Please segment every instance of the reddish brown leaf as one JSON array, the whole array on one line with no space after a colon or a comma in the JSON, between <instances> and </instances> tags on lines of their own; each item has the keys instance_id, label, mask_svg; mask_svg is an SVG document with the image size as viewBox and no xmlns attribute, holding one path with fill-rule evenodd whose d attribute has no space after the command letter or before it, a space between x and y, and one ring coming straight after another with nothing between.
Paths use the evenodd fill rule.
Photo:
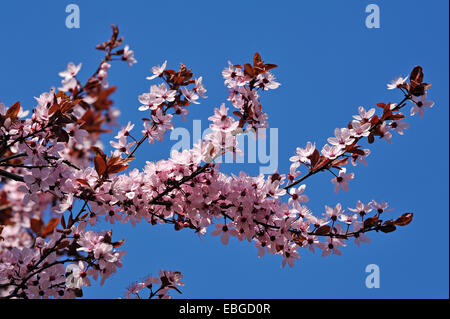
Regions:
<instances>
[{"instance_id":1,"label":"reddish brown leaf","mask_svg":"<svg viewBox=\"0 0 450 319\"><path fill-rule=\"evenodd\" d=\"M270 70L278 67L278 65L272 64L265 64L264 67L265 71L269 71Z\"/></svg>"},{"instance_id":2,"label":"reddish brown leaf","mask_svg":"<svg viewBox=\"0 0 450 319\"><path fill-rule=\"evenodd\" d=\"M53 232L56 227L60 222L59 218L51 218L48 224L46 225L41 234L42 237L45 237Z\"/></svg>"},{"instance_id":3,"label":"reddish brown leaf","mask_svg":"<svg viewBox=\"0 0 450 319\"><path fill-rule=\"evenodd\" d=\"M70 245L70 241L66 241L68 240L61 242L57 247L58 251L60 249L63 249L69 246Z\"/></svg>"},{"instance_id":4,"label":"reddish brown leaf","mask_svg":"<svg viewBox=\"0 0 450 319\"><path fill-rule=\"evenodd\" d=\"M311 162L311 166L312 168L315 167L320 157L319 151L316 148L313 153L307 158L309 158Z\"/></svg>"},{"instance_id":5,"label":"reddish brown leaf","mask_svg":"<svg viewBox=\"0 0 450 319\"><path fill-rule=\"evenodd\" d=\"M405 213L396 220L394 221L395 225L401 226L405 226L409 224L412 220L413 218L413 214L411 213Z\"/></svg>"},{"instance_id":6,"label":"reddish brown leaf","mask_svg":"<svg viewBox=\"0 0 450 319\"><path fill-rule=\"evenodd\" d=\"M421 66L417 66L415 67L414 67L410 75L410 78L411 88L414 88L413 89L421 84L423 80L423 71Z\"/></svg>"},{"instance_id":7,"label":"reddish brown leaf","mask_svg":"<svg viewBox=\"0 0 450 319\"><path fill-rule=\"evenodd\" d=\"M35 234L39 234L40 233L42 228L44 224L42 220L40 218L34 219L36 218L32 218L31 220L30 218L30 227L31 229Z\"/></svg>"},{"instance_id":8,"label":"reddish brown leaf","mask_svg":"<svg viewBox=\"0 0 450 319\"><path fill-rule=\"evenodd\" d=\"M110 167L108 167L108 173L113 174L118 173L128 168L130 166L128 165L114 165Z\"/></svg>"},{"instance_id":9,"label":"reddish brown leaf","mask_svg":"<svg viewBox=\"0 0 450 319\"><path fill-rule=\"evenodd\" d=\"M329 159L323 156L319 156L319 159L316 164L313 168L314 169L319 169L324 166L328 164L330 161Z\"/></svg>"},{"instance_id":10,"label":"reddish brown leaf","mask_svg":"<svg viewBox=\"0 0 450 319\"><path fill-rule=\"evenodd\" d=\"M20 102L16 102L10 107L8 109L5 115L7 118L16 119L18 114L20 110Z\"/></svg>"},{"instance_id":11,"label":"reddish brown leaf","mask_svg":"<svg viewBox=\"0 0 450 319\"><path fill-rule=\"evenodd\" d=\"M349 153L350 151L350 153L362 156L365 156L365 152L362 150L358 148L355 147L348 150Z\"/></svg>"},{"instance_id":12,"label":"reddish brown leaf","mask_svg":"<svg viewBox=\"0 0 450 319\"><path fill-rule=\"evenodd\" d=\"M238 111L233 111L233 114L241 118L243 115Z\"/></svg>"},{"instance_id":13,"label":"reddish brown leaf","mask_svg":"<svg viewBox=\"0 0 450 319\"><path fill-rule=\"evenodd\" d=\"M253 60L253 65L255 66L261 62L261 57L259 53L257 51L254 55Z\"/></svg>"},{"instance_id":14,"label":"reddish brown leaf","mask_svg":"<svg viewBox=\"0 0 450 319\"><path fill-rule=\"evenodd\" d=\"M111 240L112 232L111 230L107 232L104 235L103 242L110 244L111 244Z\"/></svg>"},{"instance_id":15,"label":"reddish brown leaf","mask_svg":"<svg viewBox=\"0 0 450 319\"><path fill-rule=\"evenodd\" d=\"M330 233L331 228L332 227L328 225L324 225L320 227L313 233L320 236L325 235Z\"/></svg>"},{"instance_id":16,"label":"reddish brown leaf","mask_svg":"<svg viewBox=\"0 0 450 319\"><path fill-rule=\"evenodd\" d=\"M393 114L386 118L386 120L393 120L395 121L400 120L406 117L402 114Z\"/></svg>"},{"instance_id":17,"label":"reddish brown leaf","mask_svg":"<svg viewBox=\"0 0 450 319\"><path fill-rule=\"evenodd\" d=\"M377 124L378 120L379 122L379 117L376 115L375 115L371 118L370 123L373 125Z\"/></svg>"},{"instance_id":18,"label":"reddish brown leaf","mask_svg":"<svg viewBox=\"0 0 450 319\"><path fill-rule=\"evenodd\" d=\"M106 154L99 148L94 146L91 146L91 150L97 155L100 156L106 163L106 158L107 158Z\"/></svg>"},{"instance_id":19,"label":"reddish brown leaf","mask_svg":"<svg viewBox=\"0 0 450 319\"><path fill-rule=\"evenodd\" d=\"M381 231L385 233L387 233L392 232L396 230L396 226L394 224L393 220L388 220L387 222L386 220L380 228Z\"/></svg>"},{"instance_id":20,"label":"reddish brown leaf","mask_svg":"<svg viewBox=\"0 0 450 319\"><path fill-rule=\"evenodd\" d=\"M103 176L106 170L106 164L104 159L98 154L97 154L94 159L94 162L95 168L97 172L98 176Z\"/></svg>"},{"instance_id":21,"label":"reddish brown leaf","mask_svg":"<svg viewBox=\"0 0 450 319\"><path fill-rule=\"evenodd\" d=\"M60 109L60 108L59 104L56 103L54 104L49 108L48 113L50 115L51 115Z\"/></svg>"},{"instance_id":22,"label":"reddish brown leaf","mask_svg":"<svg viewBox=\"0 0 450 319\"><path fill-rule=\"evenodd\" d=\"M76 179L79 183L84 185L90 187L89 182L88 184L87 180L83 179Z\"/></svg>"},{"instance_id":23,"label":"reddish brown leaf","mask_svg":"<svg viewBox=\"0 0 450 319\"><path fill-rule=\"evenodd\" d=\"M70 98L66 95L66 93L62 91L58 91L56 94L57 99L58 98L66 99Z\"/></svg>"},{"instance_id":24,"label":"reddish brown leaf","mask_svg":"<svg viewBox=\"0 0 450 319\"><path fill-rule=\"evenodd\" d=\"M331 165L335 167L346 165L348 162L348 158L340 158L342 159L337 159L333 161Z\"/></svg>"},{"instance_id":25,"label":"reddish brown leaf","mask_svg":"<svg viewBox=\"0 0 450 319\"><path fill-rule=\"evenodd\" d=\"M377 216L373 216L375 217L367 218L364 222L364 228L369 228L374 226L377 225L378 221L378 217Z\"/></svg>"},{"instance_id":26,"label":"reddish brown leaf","mask_svg":"<svg viewBox=\"0 0 450 319\"><path fill-rule=\"evenodd\" d=\"M58 126L57 126L53 128L53 132L56 137L58 142L62 142L66 143L69 141L70 137L66 131L60 127Z\"/></svg>"},{"instance_id":27,"label":"reddish brown leaf","mask_svg":"<svg viewBox=\"0 0 450 319\"><path fill-rule=\"evenodd\" d=\"M303 234L298 234L292 233L292 241L294 242L300 246L302 246L303 243L307 238L302 235Z\"/></svg>"},{"instance_id":28,"label":"reddish brown leaf","mask_svg":"<svg viewBox=\"0 0 450 319\"><path fill-rule=\"evenodd\" d=\"M253 67L249 64L248 63L244 65L244 74L245 74L251 77L255 77L253 76L255 75Z\"/></svg>"},{"instance_id":29,"label":"reddish brown leaf","mask_svg":"<svg viewBox=\"0 0 450 319\"><path fill-rule=\"evenodd\" d=\"M118 248L118 247L122 246L125 240L123 238L122 240L115 242L112 243L112 245L114 248Z\"/></svg>"},{"instance_id":30,"label":"reddish brown leaf","mask_svg":"<svg viewBox=\"0 0 450 319\"><path fill-rule=\"evenodd\" d=\"M61 226L64 228L62 229L66 229L66 222L64 216L65 215L62 215L61 220Z\"/></svg>"}]
</instances>

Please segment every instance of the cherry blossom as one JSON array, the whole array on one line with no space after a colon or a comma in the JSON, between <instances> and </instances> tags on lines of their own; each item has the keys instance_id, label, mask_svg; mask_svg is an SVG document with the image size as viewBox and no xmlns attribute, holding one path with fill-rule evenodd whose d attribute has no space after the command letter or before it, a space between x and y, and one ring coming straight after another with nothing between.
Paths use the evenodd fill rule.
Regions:
<instances>
[{"instance_id":1,"label":"cherry blossom","mask_svg":"<svg viewBox=\"0 0 450 319\"><path fill-rule=\"evenodd\" d=\"M110 141L111 146L112 146L116 149L122 153L129 153L131 148L135 143L136 142L132 142L128 143L127 142L126 136L121 136L118 142L112 141Z\"/></svg>"},{"instance_id":2,"label":"cherry blossom","mask_svg":"<svg viewBox=\"0 0 450 319\"><path fill-rule=\"evenodd\" d=\"M392 143L391 139L392 137L392 135L389 130L390 130L390 126L389 126L384 123L380 126L380 138L385 139L388 143Z\"/></svg>"},{"instance_id":3,"label":"cherry blossom","mask_svg":"<svg viewBox=\"0 0 450 319\"><path fill-rule=\"evenodd\" d=\"M189 102L196 104L200 104L197 101L199 97L198 95L193 92L195 91L190 91L190 90L186 88L182 88L182 92L183 94Z\"/></svg>"},{"instance_id":4,"label":"cherry blossom","mask_svg":"<svg viewBox=\"0 0 450 319\"><path fill-rule=\"evenodd\" d=\"M234 235L236 234L236 230L232 227L231 223L224 224L222 223L218 223L215 225L216 229L210 234L213 236L221 235L221 240L224 245L228 244L229 239L229 235Z\"/></svg>"},{"instance_id":5,"label":"cherry blossom","mask_svg":"<svg viewBox=\"0 0 450 319\"><path fill-rule=\"evenodd\" d=\"M309 200L307 195L302 195L306 187L306 185L301 185L300 187L296 188L291 188L289 192L291 196L291 198L289 198L289 205L293 205L298 209L300 209L299 203L305 203Z\"/></svg>"},{"instance_id":6,"label":"cherry blossom","mask_svg":"<svg viewBox=\"0 0 450 319\"><path fill-rule=\"evenodd\" d=\"M409 76L403 77L400 76L393 80L388 84L387 85L388 89L391 90L398 88L399 88L405 83Z\"/></svg>"},{"instance_id":7,"label":"cherry blossom","mask_svg":"<svg viewBox=\"0 0 450 319\"><path fill-rule=\"evenodd\" d=\"M390 123L390 127L393 129L395 129L398 134L402 135L404 134L404 130L408 129L410 127L409 123L402 121L398 120L400 121L392 121L392 123Z\"/></svg>"},{"instance_id":8,"label":"cherry blossom","mask_svg":"<svg viewBox=\"0 0 450 319\"><path fill-rule=\"evenodd\" d=\"M134 51L129 49L129 45L125 45L124 50L122 57L123 60L127 62L129 66L131 66L135 63L137 63L137 61L134 57Z\"/></svg>"},{"instance_id":9,"label":"cherry blossom","mask_svg":"<svg viewBox=\"0 0 450 319\"><path fill-rule=\"evenodd\" d=\"M195 85L193 89L193 91L199 95L200 97L204 98L208 97L205 94L207 91L205 87L204 87L202 82L203 80L203 78L201 76L197 79L195 79Z\"/></svg>"},{"instance_id":10,"label":"cherry blossom","mask_svg":"<svg viewBox=\"0 0 450 319\"><path fill-rule=\"evenodd\" d=\"M344 246L345 246L345 242L340 239L329 237L326 240L326 242L322 242L317 245L319 248L323 250L322 255L322 257L325 257L333 253L333 254L341 256L342 254L341 250L337 247Z\"/></svg>"},{"instance_id":11,"label":"cherry blossom","mask_svg":"<svg viewBox=\"0 0 450 319\"><path fill-rule=\"evenodd\" d=\"M372 201L367 204L363 204L360 200L358 200L355 208L348 208L349 210L358 213L362 218L373 210L372 203Z\"/></svg>"},{"instance_id":12,"label":"cherry blossom","mask_svg":"<svg viewBox=\"0 0 450 319\"><path fill-rule=\"evenodd\" d=\"M76 288L78 289L83 287L84 286L90 286L91 284L89 277L87 276L85 264L81 261L79 261L78 264L70 264L67 266L65 271L67 276L65 284L66 284L66 287L71 288Z\"/></svg>"},{"instance_id":13,"label":"cherry blossom","mask_svg":"<svg viewBox=\"0 0 450 319\"><path fill-rule=\"evenodd\" d=\"M360 122L356 121L352 121L352 129L350 130L350 134L355 137L358 137L369 136L370 132L371 124L369 123L361 124Z\"/></svg>"},{"instance_id":14,"label":"cherry blossom","mask_svg":"<svg viewBox=\"0 0 450 319\"><path fill-rule=\"evenodd\" d=\"M330 207L326 205L325 208L325 212L324 216L328 218L332 221L335 222L341 215L343 213L342 206L339 202L334 208Z\"/></svg>"},{"instance_id":15,"label":"cherry blossom","mask_svg":"<svg viewBox=\"0 0 450 319\"><path fill-rule=\"evenodd\" d=\"M110 98L116 89L107 80L112 61L122 61L132 66L135 62L134 53L127 44L121 49L123 42L117 26L112 26L112 37L96 46L104 55L93 75L84 82L76 78L81 66L70 63L65 71L60 72L63 87L40 94L31 112L23 111L19 101L8 107L0 102L0 176L2 185L0 195L0 298L82 298L84 288L98 281L102 284L122 267L124 240L117 240L111 231L98 229L103 220L108 223L170 227L175 231L190 231L201 238L219 236L221 243L227 245L232 237L256 248L258 258L268 254L281 256L281 267L292 266L299 260L302 249L322 249L322 256L341 255L341 248L353 239L357 246L370 241L367 232L388 233L411 222L413 213L405 213L396 219L382 220L390 209L388 203L372 201L366 204L360 201L346 214L341 203L325 207L325 213L318 217L308 205L313 201L305 194L306 180L321 172L333 175L334 191L348 191L348 182L356 176L347 172L347 165L367 164L365 159L372 151L362 143L374 144L377 137L390 141L394 129L401 135L409 126L400 110L412 101L411 116L435 104L425 98L430 84L423 82L422 67L416 66L409 77L395 80L389 88L398 88L404 99L397 103L381 103L367 111L361 105L351 123L335 130L335 136L327 139L328 144L316 148L316 142L308 142L294 151L288 172L276 171L269 175L225 174L214 160L227 153L236 156L240 153L237 136L249 132L256 138L263 138L263 128L268 127L268 114L263 106L263 96L281 85L270 71L278 66L263 61L259 53L254 54L252 63L228 64L222 72L229 97L217 108L208 108L211 132L191 148L180 152L172 151L169 158L146 162L143 168L130 167L144 145L162 141L169 130L174 127L177 116L184 118L189 114L189 109L207 97L202 75L198 77L183 63L174 71L165 63L152 68L153 75L146 78L158 82L151 85L148 91L138 95L139 110L145 112L141 130L133 130L136 123L129 122L124 128L116 129L120 113ZM173 290L181 294L182 274L177 271L160 270L157 276L149 276L130 285L125 294L126 298L170 298ZM102 138L107 132L113 132L114 139L104 144Z\"/></svg>"},{"instance_id":16,"label":"cherry blossom","mask_svg":"<svg viewBox=\"0 0 450 319\"><path fill-rule=\"evenodd\" d=\"M258 75L257 80L255 84L255 86L260 88L263 90L273 89L277 89L281 84L275 81L275 77L272 73L268 72L264 72L264 73Z\"/></svg>"},{"instance_id":17,"label":"cherry blossom","mask_svg":"<svg viewBox=\"0 0 450 319\"><path fill-rule=\"evenodd\" d=\"M82 63L76 65L72 62L71 62L69 63L68 64L67 69L58 73L59 76L65 78L65 79L69 79L75 77L81 69Z\"/></svg>"},{"instance_id":18,"label":"cherry blossom","mask_svg":"<svg viewBox=\"0 0 450 319\"><path fill-rule=\"evenodd\" d=\"M340 145L336 145L330 146L329 144L325 144L321 151L322 155L323 155L329 159L334 159L343 154L343 150L341 146L340 148Z\"/></svg>"},{"instance_id":19,"label":"cherry blossom","mask_svg":"<svg viewBox=\"0 0 450 319\"><path fill-rule=\"evenodd\" d=\"M359 107L358 109L359 115L354 115L353 118L361 122L368 122L372 117L375 113L375 108L372 108L367 111L366 111L364 107L360 106Z\"/></svg>"},{"instance_id":20,"label":"cherry blossom","mask_svg":"<svg viewBox=\"0 0 450 319\"><path fill-rule=\"evenodd\" d=\"M160 66L156 66L152 67L152 71L153 75L146 78L147 80L151 80L156 78L162 76L163 73L165 69L167 64L167 60Z\"/></svg>"},{"instance_id":21,"label":"cherry blossom","mask_svg":"<svg viewBox=\"0 0 450 319\"><path fill-rule=\"evenodd\" d=\"M413 116L418 113L420 118L423 118L425 110L425 109L434 107L434 102L430 100L426 100L426 95L423 95L418 97L416 96L412 96L412 101L414 102L414 106L411 108L410 112L411 116Z\"/></svg>"},{"instance_id":22,"label":"cherry blossom","mask_svg":"<svg viewBox=\"0 0 450 319\"><path fill-rule=\"evenodd\" d=\"M354 242L359 248L361 245L361 243L370 243L371 241L370 237L367 236L364 232L360 232L361 226L358 222L354 223L353 224L353 230L355 234L354 237Z\"/></svg>"},{"instance_id":23,"label":"cherry blossom","mask_svg":"<svg viewBox=\"0 0 450 319\"><path fill-rule=\"evenodd\" d=\"M335 131L335 137L332 137L328 138L328 142L333 145L342 147L343 149L346 145L350 145L353 143L354 139L352 135L350 130L346 128L341 128L343 129L336 128Z\"/></svg>"},{"instance_id":24,"label":"cherry blossom","mask_svg":"<svg viewBox=\"0 0 450 319\"><path fill-rule=\"evenodd\" d=\"M335 184L334 192L338 193L340 187L343 191L348 191L348 181L349 181L354 178L354 173L352 173L346 174L346 168L342 168L339 173L340 174L331 180L333 184Z\"/></svg>"},{"instance_id":25,"label":"cherry blossom","mask_svg":"<svg viewBox=\"0 0 450 319\"><path fill-rule=\"evenodd\" d=\"M378 214L380 214L384 212L391 211L393 210L388 208L388 203L386 202L377 202L373 200L372 203L372 208L377 211Z\"/></svg>"},{"instance_id":26,"label":"cherry blossom","mask_svg":"<svg viewBox=\"0 0 450 319\"><path fill-rule=\"evenodd\" d=\"M309 163L310 162L309 158L313 153L315 150L315 144L311 143L312 142L307 142L306 147L304 148L297 147L296 151L297 153L297 155L290 158L290 161L295 162L299 161L300 162L305 163Z\"/></svg>"}]
</instances>

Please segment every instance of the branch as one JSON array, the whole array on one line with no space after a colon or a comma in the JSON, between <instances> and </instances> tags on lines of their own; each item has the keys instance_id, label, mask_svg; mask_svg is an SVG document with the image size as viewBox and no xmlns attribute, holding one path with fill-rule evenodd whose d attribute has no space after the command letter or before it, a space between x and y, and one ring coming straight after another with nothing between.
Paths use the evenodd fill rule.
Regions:
<instances>
[{"instance_id":1,"label":"branch","mask_svg":"<svg viewBox=\"0 0 450 319\"><path fill-rule=\"evenodd\" d=\"M285 191L292 187L297 185L306 179L315 174L321 171L327 170L330 168L330 164L336 160L345 156L345 151L344 153L336 157L336 159L330 160L327 164L320 167L316 169L311 169L309 173L298 180L284 187ZM405 102L411 98L410 95L405 95L405 96L399 104L398 104L394 110L400 110L404 105L405 107ZM370 130L372 132L376 130L378 126L379 126L384 122L380 119ZM363 137L359 137L355 139L354 145L356 145L362 138Z\"/></svg>"},{"instance_id":2,"label":"branch","mask_svg":"<svg viewBox=\"0 0 450 319\"><path fill-rule=\"evenodd\" d=\"M21 182L24 182L24 180L22 176L17 175L13 173L8 172L1 169L0 170L0 176L2 176L6 178Z\"/></svg>"}]
</instances>

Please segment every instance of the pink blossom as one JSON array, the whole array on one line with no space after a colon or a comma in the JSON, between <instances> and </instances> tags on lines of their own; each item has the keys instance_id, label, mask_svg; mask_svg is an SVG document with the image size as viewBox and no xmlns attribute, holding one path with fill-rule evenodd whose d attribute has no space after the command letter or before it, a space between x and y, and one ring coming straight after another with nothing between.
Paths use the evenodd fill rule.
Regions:
<instances>
[{"instance_id":1,"label":"pink blossom","mask_svg":"<svg viewBox=\"0 0 450 319\"><path fill-rule=\"evenodd\" d=\"M193 91L199 95L200 97L205 98L206 98L206 96L205 94L207 91L203 85L202 81L203 79L201 76L197 79L195 79L195 85L193 89Z\"/></svg>"},{"instance_id":2,"label":"pink blossom","mask_svg":"<svg viewBox=\"0 0 450 319\"><path fill-rule=\"evenodd\" d=\"M304 148L297 147L296 151L297 155L290 158L290 161L295 162L299 161L300 162L305 163L309 163L310 162L309 158L313 153L315 150L315 144L311 143L312 142L307 142L306 147Z\"/></svg>"},{"instance_id":3,"label":"pink blossom","mask_svg":"<svg viewBox=\"0 0 450 319\"><path fill-rule=\"evenodd\" d=\"M81 63L76 66L73 62L69 62L67 66L67 69L63 71L58 73L59 76L64 78L67 79L75 77L78 73L81 68L82 64L83 63Z\"/></svg>"},{"instance_id":4,"label":"pink blossom","mask_svg":"<svg viewBox=\"0 0 450 319\"><path fill-rule=\"evenodd\" d=\"M81 288L84 286L89 286L91 285L89 277L87 276L85 264L81 261L79 261L78 264L69 264L66 268L65 273L69 274L66 279L66 287L71 288Z\"/></svg>"},{"instance_id":5,"label":"pink blossom","mask_svg":"<svg viewBox=\"0 0 450 319\"><path fill-rule=\"evenodd\" d=\"M256 79L255 87L259 87L263 90L276 89L280 86L280 83L275 81L275 77L272 73L268 72L264 72L264 73L258 75Z\"/></svg>"},{"instance_id":6,"label":"pink blossom","mask_svg":"<svg viewBox=\"0 0 450 319\"><path fill-rule=\"evenodd\" d=\"M361 106L360 105L358 109L359 115L354 115L353 118L360 122L362 121L366 121L364 122L370 121L370 120L375 113L375 108L372 108L367 111Z\"/></svg>"},{"instance_id":7,"label":"pink blossom","mask_svg":"<svg viewBox=\"0 0 450 319\"><path fill-rule=\"evenodd\" d=\"M423 118L424 114L426 108L431 108L434 106L434 102L430 100L426 100L426 95L419 96L421 97L412 96L412 100L414 104L410 111L410 115L413 116L418 113L420 118Z\"/></svg>"},{"instance_id":8,"label":"pink blossom","mask_svg":"<svg viewBox=\"0 0 450 319\"><path fill-rule=\"evenodd\" d=\"M217 223L216 225L215 223L216 230L214 230L211 234L212 236L216 236L221 234L221 240L224 245L227 245L229 240L229 235L235 236L236 234L236 230L233 228L231 223L224 224L222 223Z\"/></svg>"},{"instance_id":9,"label":"pink blossom","mask_svg":"<svg viewBox=\"0 0 450 319\"><path fill-rule=\"evenodd\" d=\"M346 168L342 168L339 173L339 175L331 180L333 184L335 184L334 192L338 193L340 187L344 191L348 191L348 181L349 181L354 178L354 173L352 173L346 174Z\"/></svg>"},{"instance_id":10,"label":"pink blossom","mask_svg":"<svg viewBox=\"0 0 450 319\"><path fill-rule=\"evenodd\" d=\"M399 121L392 121L390 124L390 126L391 128L396 130L398 134L402 135L404 134L404 130L408 129L410 125L409 124L409 123L398 120Z\"/></svg>"},{"instance_id":11,"label":"pink blossom","mask_svg":"<svg viewBox=\"0 0 450 319\"><path fill-rule=\"evenodd\" d=\"M185 98L190 102L195 104L199 104L199 102L197 101L199 97L194 91L190 91L190 90L184 87L181 90Z\"/></svg>"},{"instance_id":12,"label":"pink blossom","mask_svg":"<svg viewBox=\"0 0 450 319\"><path fill-rule=\"evenodd\" d=\"M338 219L341 215L343 213L342 206L339 202L334 208L330 207L326 205L325 208L326 212L325 212L324 216L332 220L333 221L337 221Z\"/></svg>"},{"instance_id":13,"label":"pink blossom","mask_svg":"<svg viewBox=\"0 0 450 319\"><path fill-rule=\"evenodd\" d=\"M152 71L153 75L146 78L146 79L151 80L157 77L163 76L162 75L165 69L167 64L167 60L160 66L156 66L152 67Z\"/></svg>"},{"instance_id":14,"label":"pink blossom","mask_svg":"<svg viewBox=\"0 0 450 319\"><path fill-rule=\"evenodd\" d=\"M398 88L405 83L408 78L408 76L404 77L404 78L400 76L401 77L398 77L393 80L388 84L387 85L388 89L391 90Z\"/></svg>"},{"instance_id":15,"label":"pink blossom","mask_svg":"<svg viewBox=\"0 0 450 319\"><path fill-rule=\"evenodd\" d=\"M344 152L344 150L339 146L335 145L331 146L327 144L325 144L321 151L322 155L328 158L329 159L334 159L343 154Z\"/></svg>"},{"instance_id":16,"label":"pink blossom","mask_svg":"<svg viewBox=\"0 0 450 319\"><path fill-rule=\"evenodd\" d=\"M352 121L352 128L350 131L351 135L355 136L356 137L368 136L370 133L371 124L369 123L361 124L360 122L356 121Z\"/></svg>"},{"instance_id":17,"label":"pink blossom","mask_svg":"<svg viewBox=\"0 0 450 319\"><path fill-rule=\"evenodd\" d=\"M332 253L336 255L342 255L342 254L341 250L337 247L344 246L345 246L345 242L343 240L335 238L329 237L328 236L325 243L322 242L317 245L319 248L323 250L322 255L322 257L326 257Z\"/></svg>"},{"instance_id":18,"label":"pink blossom","mask_svg":"<svg viewBox=\"0 0 450 319\"><path fill-rule=\"evenodd\" d=\"M306 185L304 184L297 188L291 188L289 192L289 193L291 196L289 199L289 205L293 205L298 209L299 209L300 203L304 203L308 202L309 199L307 195L302 195L302 194L306 188Z\"/></svg>"},{"instance_id":19,"label":"pink blossom","mask_svg":"<svg viewBox=\"0 0 450 319\"><path fill-rule=\"evenodd\" d=\"M127 143L127 139L126 136L121 136L123 137L120 137L118 142L112 141L110 141L110 143L113 147L119 151L119 152L128 154L130 152L130 148L136 143L134 142Z\"/></svg>"},{"instance_id":20,"label":"pink blossom","mask_svg":"<svg viewBox=\"0 0 450 319\"><path fill-rule=\"evenodd\" d=\"M348 208L349 210L357 213L362 217L366 215L373 210L372 206L372 202L367 203L369 204L364 204L359 200L358 200L355 208Z\"/></svg>"},{"instance_id":21,"label":"pink blossom","mask_svg":"<svg viewBox=\"0 0 450 319\"><path fill-rule=\"evenodd\" d=\"M391 137L392 139L392 135L389 130L390 126L389 126L384 123L379 127L380 138L383 139L385 139L388 143L392 144Z\"/></svg>"},{"instance_id":22,"label":"pink blossom","mask_svg":"<svg viewBox=\"0 0 450 319\"><path fill-rule=\"evenodd\" d=\"M134 57L134 51L129 49L129 45L125 45L124 50L122 57L122 59L126 61L129 66L131 66L135 63L137 63L136 59Z\"/></svg>"},{"instance_id":23,"label":"pink blossom","mask_svg":"<svg viewBox=\"0 0 450 319\"><path fill-rule=\"evenodd\" d=\"M354 138L352 136L351 131L347 128L336 128L335 131L335 137L332 137L328 138L328 142L331 144L336 146L340 146L341 148L345 148L345 146L350 145L354 142Z\"/></svg>"}]
</instances>

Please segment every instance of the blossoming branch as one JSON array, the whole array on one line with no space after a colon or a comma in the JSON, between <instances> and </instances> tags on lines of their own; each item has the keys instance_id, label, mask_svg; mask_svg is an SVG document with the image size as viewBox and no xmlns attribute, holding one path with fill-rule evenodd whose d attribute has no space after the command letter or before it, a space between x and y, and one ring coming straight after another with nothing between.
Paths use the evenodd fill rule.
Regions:
<instances>
[{"instance_id":1,"label":"blossoming branch","mask_svg":"<svg viewBox=\"0 0 450 319\"><path fill-rule=\"evenodd\" d=\"M125 251L121 249L124 240L113 240L112 231L95 231L91 228L101 220L111 223L128 223L171 224L175 230L189 229L203 237L209 229L226 245L231 237L251 243L256 247L258 257L268 254L281 255L282 265L293 266L301 249L320 250L322 255L341 254L341 249L352 239L357 246L370 241L367 233L372 231L388 233L411 222L414 214L407 212L396 218L385 217L390 209L388 203L372 201L365 203L358 200L355 206L345 209L341 203L325 207L323 215L315 215L307 205L306 180L319 172L329 173L335 192L347 191L356 175L349 168L366 163L371 150L362 143L374 144L377 139L391 142L394 133L403 135L408 126L403 109L411 102L410 115L424 117L424 111L435 104L426 97L431 84L425 83L422 68L416 65L408 77L401 77L388 84L388 89L402 93L398 103L378 103L376 107L366 109L361 106L345 127L335 129L334 134L322 148L310 141L290 158L291 164L289 172L274 172L271 176L227 175L220 171L215 159L226 153L240 155L237 135L250 132L257 138L262 138L261 129L268 127L268 114L262 106L261 95L280 86L272 72L278 65L266 63L257 52L251 63L237 64L229 63L222 73L228 92L229 107L224 103L213 111L209 118L212 132L192 148L181 152L173 151L169 159L146 163L142 169L127 170L143 145L163 141L166 132L172 129L174 117L188 117L189 109L207 97L202 76L197 77L184 63L177 69L169 69L166 61L152 68L147 80L152 81L149 90L138 96L139 105L136 109L144 114L142 129L135 131L136 123L129 123L117 132L110 144L114 150L107 154L101 138L116 127L120 112L109 97L117 90L107 82L112 61L121 60L131 66L137 62L129 45L124 46L117 27L113 25L111 38L97 46L104 56L95 72L84 84L77 77L81 64L69 63L66 70L59 73L62 78L61 87L52 89L36 98L37 106L30 112L24 110L18 101L7 108L0 102L0 174L2 185L0 192L0 297L5 298L73 298L82 296L84 288L99 278L101 284L120 268ZM177 271L160 270L157 276L150 276L131 285L124 296L130 298L169 298L171 290L180 293L182 274Z\"/></svg>"}]
</instances>

